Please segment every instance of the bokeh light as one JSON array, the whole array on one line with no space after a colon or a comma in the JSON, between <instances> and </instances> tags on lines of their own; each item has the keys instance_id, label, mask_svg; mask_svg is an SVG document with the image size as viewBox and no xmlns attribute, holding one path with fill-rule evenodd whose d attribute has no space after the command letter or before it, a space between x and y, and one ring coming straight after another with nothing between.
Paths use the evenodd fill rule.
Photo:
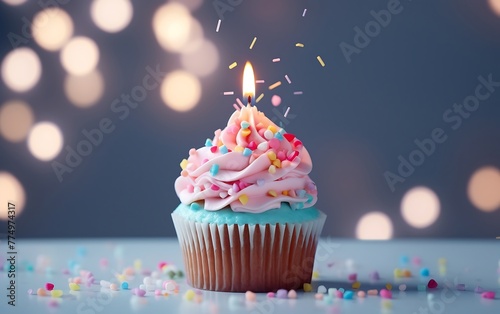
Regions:
<instances>
[{"instance_id":1,"label":"bokeh light","mask_svg":"<svg viewBox=\"0 0 500 314\"><path fill-rule=\"evenodd\" d=\"M40 60L36 53L32 49L23 47L24 48L18 48L13 50L6 55L2 63L1 70L2 79L9 88L17 92L24 92L32 88L39 80L41 75L42 69Z\"/></svg>"},{"instance_id":2,"label":"bokeh light","mask_svg":"<svg viewBox=\"0 0 500 314\"><path fill-rule=\"evenodd\" d=\"M191 32L192 22L192 18L188 9L182 4L175 2L171 2L158 8L153 17L152 25L155 36L161 47L168 51L175 52L180 52L185 45L189 42L189 36Z\"/></svg>"},{"instance_id":3,"label":"bokeh light","mask_svg":"<svg viewBox=\"0 0 500 314\"><path fill-rule=\"evenodd\" d=\"M489 4L491 8L495 14L500 16L500 0L489 0Z\"/></svg>"},{"instance_id":4,"label":"bokeh light","mask_svg":"<svg viewBox=\"0 0 500 314\"><path fill-rule=\"evenodd\" d=\"M3 0L4 3L14 6L20 5L25 3L28 0Z\"/></svg>"},{"instance_id":5,"label":"bokeh light","mask_svg":"<svg viewBox=\"0 0 500 314\"><path fill-rule=\"evenodd\" d=\"M51 122L40 122L35 124L31 130L28 137L28 147L33 156L40 160L45 161L51 160L57 156L60 152L62 148L63 144L63 137L61 132L58 126Z\"/></svg>"},{"instance_id":6,"label":"bokeh light","mask_svg":"<svg viewBox=\"0 0 500 314\"><path fill-rule=\"evenodd\" d=\"M201 95L201 85L197 77L185 71L178 70L168 74L162 83L161 88L161 96L166 105L177 111L187 111L196 106L200 99Z\"/></svg>"},{"instance_id":7,"label":"bokeh light","mask_svg":"<svg viewBox=\"0 0 500 314\"><path fill-rule=\"evenodd\" d=\"M68 74L65 79L64 84L64 90L67 97L75 106L83 108L90 107L96 104L98 100L102 97L104 90L104 81L102 75L97 69L85 75L79 76Z\"/></svg>"},{"instance_id":8,"label":"bokeh light","mask_svg":"<svg viewBox=\"0 0 500 314\"><path fill-rule=\"evenodd\" d=\"M35 41L43 48L50 51L55 51L61 49L71 37L73 34L73 22L70 16L62 9L55 7L53 8L48 8L39 12L34 16L32 30Z\"/></svg>"},{"instance_id":9,"label":"bokeh light","mask_svg":"<svg viewBox=\"0 0 500 314\"><path fill-rule=\"evenodd\" d=\"M15 211L16 217L23 211L25 203L25 191L22 185L15 176L8 172L0 171L0 204L3 204L0 208L0 219L4 220L8 220L8 204L9 202L14 204Z\"/></svg>"},{"instance_id":10,"label":"bokeh light","mask_svg":"<svg viewBox=\"0 0 500 314\"><path fill-rule=\"evenodd\" d=\"M13 142L19 142L25 139L34 121L34 116L31 107L23 101L14 100L4 103L0 109L0 134L7 140Z\"/></svg>"},{"instance_id":11,"label":"bokeh light","mask_svg":"<svg viewBox=\"0 0 500 314\"><path fill-rule=\"evenodd\" d=\"M187 53L195 51L199 48L201 44L203 44L205 40L204 35L203 29L199 21L195 18L191 18L191 24L190 29L186 43L179 50L180 53Z\"/></svg>"},{"instance_id":12,"label":"bokeh light","mask_svg":"<svg viewBox=\"0 0 500 314\"><path fill-rule=\"evenodd\" d=\"M95 42L89 38L80 36L72 39L65 45L61 52L61 62L65 70L69 73L75 75L84 75L89 73L95 69L99 59L99 49Z\"/></svg>"},{"instance_id":13,"label":"bokeh light","mask_svg":"<svg viewBox=\"0 0 500 314\"><path fill-rule=\"evenodd\" d=\"M104 31L112 33L119 32L129 25L133 15L133 6L129 0L94 0L91 5L91 15L92 19L97 26Z\"/></svg>"},{"instance_id":14,"label":"bokeh light","mask_svg":"<svg viewBox=\"0 0 500 314\"><path fill-rule=\"evenodd\" d=\"M426 187L421 186L415 187L406 192L401 203L401 212L404 220L410 225L416 228L426 228L435 222L439 216L440 212L440 202L438 196L430 189Z\"/></svg>"},{"instance_id":15,"label":"bokeh light","mask_svg":"<svg viewBox=\"0 0 500 314\"><path fill-rule=\"evenodd\" d=\"M393 232L393 228L392 223L389 217L385 214L381 212L371 212L362 216L357 225L356 230L356 238L364 240L386 240L392 238Z\"/></svg>"},{"instance_id":16,"label":"bokeh light","mask_svg":"<svg viewBox=\"0 0 500 314\"><path fill-rule=\"evenodd\" d=\"M490 212L497 210L500 206L500 170L491 166L485 166L475 171L471 177L468 184L468 196L472 204L481 211Z\"/></svg>"},{"instance_id":17,"label":"bokeh light","mask_svg":"<svg viewBox=\"0 0 500 314\"><path fill-rule=\"evenodd\" d=\"M183 53L181 56L181 63L184 68L190 72L201 77L206 76L213 73L219 65L219 52L216 46L212 42L208 40L204 40L202 44L198 46L198 48L190 52Z\"/></svg>"}]
</instances>

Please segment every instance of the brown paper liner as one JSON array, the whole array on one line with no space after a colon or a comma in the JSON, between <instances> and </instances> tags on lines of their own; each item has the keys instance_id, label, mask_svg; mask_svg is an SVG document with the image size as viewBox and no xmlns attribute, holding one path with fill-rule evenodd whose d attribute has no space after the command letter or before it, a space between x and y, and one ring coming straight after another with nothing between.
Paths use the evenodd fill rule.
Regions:
<instances>
[{"instance_id":1,"label":"brown paper liner","mask_svg":"<svg viewBox=\"0 0 500 314\"><path fill-rule=\"evenodd\" d=\"M304 283L310 283L312 274L317 244L326 216L320 212L320 217L312 221L294 224L238 225L219 225L189 221L174 212L172 216L182 251L188 283L194 288L214 291L243 292L247 291L262 292L276 291L278 289L301 289Z\"/></svg>"}]
</instances>

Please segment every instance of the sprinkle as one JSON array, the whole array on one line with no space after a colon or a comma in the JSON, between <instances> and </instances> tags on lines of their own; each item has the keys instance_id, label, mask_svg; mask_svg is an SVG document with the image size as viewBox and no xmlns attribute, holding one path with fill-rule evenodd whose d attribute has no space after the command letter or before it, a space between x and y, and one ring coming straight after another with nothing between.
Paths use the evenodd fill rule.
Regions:
<instances>
[{"instance_id":1,"label":"sprinkle","mask_svg":"<svg viewBox=\"0 0 500 314\"><path fill-rule=\"evenodd\" d=\"M257 147L258 150L262 151L266 151L268 148L268 142L264 142L260 143Z\"/></svg>"},{"instance_id":2,"label":"sprinkle","mask_svg":"<svg viewBox=\"0 0 500 314\"><path fill-rule=\"evenodd\" d=\"M45 289L49 291L52 291L54 288L54 284L48 282L48 283L45 284Z\"/></svg>"},{"instance_id":3,"label":"sprinkle","mask_svg":"<svg viewBox=\"0 0 500 314\"><path fill-rule=\"evenodd\" d=\"M236 67L237 66L237 62L234 62L229 65L229 69L232 69Z\"/></svg>"},{"instance_id":4,"label":"sprinkle","mask_svg":"<svg viewBox=\"0 0 500 314\"><path fill-rule=\"evenodd\" d=\"M366 295L367 294L363 291L359 291L358 290L357 295L359 298L364 298Z\"/></svg>"},{"instance_id":5,"label":"sprinkle","mask_svg":"<svg viewBox=\"0 0 500 314\"><path fill-rule=\"evenodd\" d=\"M195 296L195 292L193 290L189 289L188 289L184 295L184 299L188 301L192 301L193 300Z\"/></svg>"},{"instance_id":6,"label":"sprinkle","mask_svg":"<svg viewBox=\"0 0 500 314\"><path fill-rule=\"evenodd\" d=\"M342 292L343 294L345 290L344 288L343 288L339 288L338 290Z\"/></svg>"},{"instance_id":7,"label":"sprinkle","mask_svg":"<svg viewBox=\"0 0 500 314\"><path fill-rule=\"evenodd\" d=\"M270 174L275 174L276 172L276 167L274 165L270 165L272 166L269 166L268 171Z\"/></svg>"},{"instance_id":8,"label":"sprinkle","mask_svg":"<svg viewBox=\"0 0 500 314\"><path fill-rule=\"evenodd\" d=\"M110 285L110 290L117 291L119 290L118 285L114 283Z\"/></svg>"},{"instance_id":9,"label":"sprinkle","mask_svg":"<svg viewBox=\"0 0 500 314\"><path fill-rule=\"evenodd\" d=\"M293 161L299 154L299 152L298 151L294 151L290 153L287 157L287 158L289 161Z\"/></svg>"},{"instance_id":10,"label":"sprinkle","mask_svg":"<svg viewBox=\"0 0 500 314\"><path fill-rule=\"evenodd\" d=\"M250 129L242 129L241 132L242 136L246 137L246 136L250 135L251 131Z\"/></svg>"},{"instance_id":11,"label":"sprinkle","mask_svg":"<svg viewBox=\"0 0 500 314\"><path fill-rule=\"evenodd\" d=\"M40 296L46 296L47 294L46 290L42 288L38 288L36 292L37 295Z\"/></svg>"},{"instance_id":12,"label":"sprinkle","mask_svg":"<svg viewBox=\"0 0 500 314\"><path fill-rule=\"evenodd\" d=\"M281 168L281 161L279 159L275 159L272 163L275 167L280 168Z\"/></svg>"},{"instance_id":13,"label":"sprinkle","mask_svg":"<svg viewBox=\"0 0 500 314\"><path fill-rule=\"evenodd\" d=\"M268 157L270 161L272 161L276 160L276 153L273 151L269 151L267 154Z\"/></svg>"},{"instance_id":14,"label":"sprinkle","mask_svg":"<svg viewBox=\"0 0 500 314\"><path fill-rule=\"evenodd\" d=\"M362 284L358 281L356 281L352 284L352 288L355 289L359 289L361 285Z\"/></svg>"},{"instance_id":15,"label":"sprinkle","mask_svg":"<svg viewBox=\"0 0 500 314\"><path fill-rule=\"evenodd\" d=\"M240 126L242 129L247 129L250 125L250 123L246 121L241 121Z\"/></svg>"},{"instance_id":16,"label":"sprinkle","mask_svg":"<svg viewBox=\"0 0 500 314\"><path fill-rule=\"evenodd\" d=\"M219 165L217 164L213 164L210 169L210 173L213 177L214 176L218 173L219 169Z\"/></svg>"},{"instance_id":17,"label":"sprinkle","mask_svg":"<svg viewBox=\"0 0 500 314\"><path fill-rule=\"evenodd\" d=\"M385 286L387 290L392 290L392 284L388 283L385 285Z\"/></svg>"},{"instance_id":18,"label":"sprinkle","mask_svg":"<svg viewBox=\"0 0 500 314\"><path fill-rule=\"evenodd\" d=\"M277 192L273 190L269 190L267 194L272 197L277 197Z\"/></svg>"},{"instance_id":19,"label":"sprinkle","mask_svg":"<svg viewBox=\"0 0 500 314\"><path fill-rule=\"evenodd\" d=\"M304 46L304 44L300 43L296 43L295 45L296 47L300 47L303 48Z\"/></svg>"},{"instance_id":20,"label":"sprinkle","mask_svg":"<svg viewBox=\"0 0 500 314\"><path fill-rule=\"evenodd\" d=\"M321 56L318 55L317 58L318 61L322 67L325 67L325 64L321 57Z\"/></svg>"},{"instance_id":21,"label":"sprinkle","mask_svg":"<svg viewBox=\"0 0 500 314\"><path fill-rule=\"evenodd\" d=\"M275 297L275 293L273 292L268 292L267 295L268 298L274 298Z\"/></svg>"},{"instance_id":22,"label":"sprinkle","mask_svg":"<svg viewBox=\"0 0 500 314\"><path fill-rule=\"evenodd\" d=\"M339 290L338 289L335 293L335 296L340 299L344 298L343 297L344 292Z\"/></svg>"},{"instance_id":23,"label":"sprinkle","mask_svg":"<svg viewBox=\"0 0 500 314\"><path fill-rule=\"evenodd\" d=\"M238 105L235 103L234 102L233 106L235 109L235 110L239 111L240 110L240 106L239 108Z\"/></svg>"},{"instance_id":24,"label":"sprinkle","mask_svg":"<svg viewBox=\"0 0 500 314\"><path fill-rule=\"evenodd\" d=\"M484 289L480 286L476 286L474 290L475 293L480 293L484 292Z\"/></svg>"},{"instance_id":25,"label":"sprinkle","mask_svg":"<svg viewBox=\"0 0 500 314\"><path fill-rule=\"evenodd\" d=\"M201 207L198 203L194 202L192 204L191 202L190 209L196 211L200 209Z\"/></svg>"},{"instance_id":26,"label":"sprinkle","mask_svg":"<svg viewBox=\"0 0 500 314\"><path fill-rule=\"evenodd\" d=\"M427 282L427 287L431 289L434 289L438 287L438 283L433 279L430 279L428 283Z\"/></svg>"},{"instance_id":27,"label":"sprinkle","mask_svg":"<svg viewBox=\"0 0 500 314\"><path fill-rule=\"evenodd\" d=\"M306 195L306 191L302 189L300 190L296 190L297 196L301 198L304 198Z\"/></svg>"},{"instance_id":28,"label":"sprinkle","mask_svg":"<svg viewBox=\"0 0 500 314\"><path fill-rule=\"evenodd\" d=\"M276 150L279 149L280 145L280 143L279 139L275 138L273 138L269 140L269 147ZM280 133L275 133L278 134Z\"/></svg>"},{"instance_id":29,"label":"sprinkle","mask_svg":"<svg viewBox=\"0 0 500 314\"><path fill-rule=\"evenodd\" d=\"M278 291L277 289L276 297L282 299L286 299L288 294L287 291L288 290L283 289L279 289Z\"/></svg>"},{"instance_id":30,"label":"sprinkle","mask_svg":"<svg viewBox=\"0 0 500 314\"><path fill-rule=\"evenodd\" d=\"M248 148L244 148L243 153L242 152L243 156L248 157L252 154L252 150Z\"/></svg>"},{"instance_id":31,"label":"sprinkle","mask_svg":"<svg viewBox=\"0 0 500 314\"><path fill-rule=\"evenodd\" d=\"M465 291L466 287L465 284L457 284L456 287L457 290L461 291Z\"/></svg>"},{"instance_id":32,"label":"sprinkle","mask_svg":"<svg viewBox=\"0 0 500 314\"><path fill-rule=\"evenodd\" d=\"M270 91L271 90L272 90L277 87L281 85L281 81L277 81L277 82L273 84L268 87Z\"/></svg>"},{"instance_id":33,"label":"sprinkle","mask_svg":"<svg viewBox=\"0 0 500 314\"><path fill-rule=\"evenodd\" d=\"M318 294L315 294L315 299L318 300L323 300L324 295L320 293L316 293Z\"/></svg>"},{"instance_id":34,"label":"sprinkle","mask_svg":"<svg viewBox=\"0 0 500 314\"><path fill-rule=\"evenodd\" d=\"M346 291L343 296L343 299L349 300L353 299L353 295L354 295L353 291Z\"/></svg>"},{"instance_id":35,"label":"sprinkle","mask_svg":"<svg viewBox=\"0 0 500 314\"><path fill-rule=\"evenodd\" d=\"M277 95L273 95L271 99L271 101L272 105L276 107L280 105L281 103L281 97Z\"/></svg>"},{"instance_id":36,"label":"sprinkle","mask_svg":"<svg viewBox=\"0 0 500 314\"><path fill-rule=\"evenodd\" d=\"M251 291L247 291L245 294L245 297L247 301L254 302L256 301L256 295L255 293Z\"/></svg>"},{"instance_id":37,"label":"sprinkle","mask_svg":"<svg viewBox=\"0 0 500 314\"><path fill-rule=\"evenodd\" d=\"M223 92L223 95L227 96L228 95L234 95L234 91L225 91L227 92Z\"/></svg>"},{"instance_id":38,"label":"sprinkle","mask_svg":"<svg viewBox=\"0 0 500 314\"><path fill-rule=\"evenodd\" d=\"M245 107L242 102L239 98L236 98L236 101L238 105L242 108L244 108Z\"/></svg>"},{"instance_id":39,"label":"sprinkle","mask_svg":"<svg viewBox=\"0 0 500 314\"><path fill-rule=\"evenodd\" d=\"M304 9L302 16L303 17L305 17L307 10L308 9ZM220 20L219 19L219 21L220 21Z\"/></svg>"},{"instance_id":40,"label":"sprinkle","mask_svg":"<svg viewBox=\"0 0 500 314\"><path fill-rule=\"evenodd\" d=\"M420 275L425 277L429 276L430 273L428 268L422 268L420 271Z\"/></svg>"},{"instance_id":41,"label":"sprinkle","mask_svg":"<svg viewBox=\"0 0 500 314\"><path fill-rule=\"evenodd\" d=\"M235 146L233 150L236 152L243 152L244 148L242 146L236 145L238 146Z\"/></svg>"},{"instance_id":42,"label":"sprinkle","mask_svg":"<svg viewBox=\"0 0 500 314\"><path fill-rule=\"evenodd\" d=\"M393 272L393 274L395 278L399 278L402 277L402 273L401 269L397 268L395 268Z\"/></svg>"},{"instance_id":43,"label":"sprinkle","mask_svg":"<svg viewBox=\"0 0 500 314\"><path fill-rule=\"evenodd\" d=\"M297 95L301 95L304 93L301 91L294 91L294 93L292 94Z\"/></svg>"},{"instance_id":44,"label":"sprinkle","mask_svg":"<svg viewBox=\"0 0 500 314\"><path fill-rule=\"evenodd\" d=\"M333 296L335 296L337 291L337 289L335 288L329 288L328 291L328 295Z\"/></svg>"},{"instance_id":45,"label":"sprinkle","mask_svg":"<svg viewBox=\"0 0 500 314\"><path fill-rule=\"evenodd\" d=\"M219 19L217 24L216 31L217 32L219 32L219 30L221 23L221 19Z\"/></svg>"},{"instance_id":46,"label":"sprinkle","mask_svg":"<svg viewBox=\"0 0 500 314\"><path fill-rule=\"evenodd\" d=\"M314 270L312 274L312 278L315 279L319 279L319 272L316 270ZM287 195L288 194L287 191L282 191L283 196L284 195Z\"/></svg>"},{"instance_id":47,"label":"sprinkle","mask_svg":"<svg viewBox=\"0 0 500 314\"><path fill-rule=\"evenodd\" d=\"M129 286L128 282L125 281L121 283L121 287L123 290L127 290L129 287Z\"/></svg>"},{"instance_id":48,"label":"sprinkle","mask_svg":"<svg viewBox=\"0 0 500 314\"><path fill-rule=\"evenodd\" d=\"M374 296L378 295L378 290L376 289L370 289L372 290L368 290L367 293L369 295Z\"/></svg>"},{"instance_id":49,"label":"sprinkle","mask_svg":"<svg viewBox=\"0 0 500 314\"><path fill-rule=\"evenodd\" d=\"M208 147L214 146L213 145L212 140L208 138L207 138L205 142L205 146Z\"/></svg>"},{"instance_id":50,"label":"sprinkle","mask_svg":"<svg viewBox=\"0 0 500 314\"><path fill-rule=\"evenodd\" d=\"M247 145L247 149L248 148L251 150L255 150L257 147L256 143L253 141L252 141Z\"/></svg>"},{"instance_id":51,"label":"sprinkle","mask_svg":"<svg viewBox=\"0 0 500 314\"><path fill-rule=\"evenodd\" d=\"M240 195L238 199L239 199L239 200L242 204L243 205L247 204L248 200L248 196L245 194L241 194L243 195Z\"/></svg>"},{"instance_id":52,"label":"sprinkle","mask_svg":"<svg viewBox=\"0 0 500 314\"><path fill-rule=\"evenodd\" d=\"M412 260L413 265L418 266L422 265L421 264L421 259L418 257L413 257Z\"/></svg>"},{"instance_id":53,"label":"sprinkle","mask_svg":"<svg viewBox=\"0 0 500 314\"><path fill-rule=\"evenodd\" d=\"M186 167L188 163L188 160L187 159L183 159L180 164L181 169L184 170L185 170Z\"/></svg>"},{"instance_id":54,"label":"sprinkle","mask_svg":"<svg viewBox=\"0 0 500 314\"><path fill-rule=\"evenodd\" d=\"M289 77L287 76L289 75L285 75L285 79L287 80L288 84L291 84L291 81Z\"/></svg>"},{"instance_id":55,"label":"sprinkle","mask_svg":"<svg viewBox=\"0 0 500 314\"><path fill-rule=\"evenodd\" d=\"M487 299L495 299L495 292L493 291L486 291L481 294L481 297Z\"/></svg>"},{"instance_id":56,"label":"sprinkle","mask_svg":"<svg viewBox=\"0 0 500 314\"><path fill-rule=\"evenodd\" d=\"M303 287L304 292L311 292L312 290L312 285L309 283L305 283L304 282Z\"/></svg>"},{"instance_id":57,"label":"sprinkle","mask_svg":"<svg viewBox=\"0 0 500 314\"><path fill-rule=\"evenodd\" d=\"M320 285L317 289L317 293L321 293L323 294L327 292L327 290L325 286L324 285Z\"/></svg>"},{"instance_id":58,"label":"sprinkle","mask_svg":"<svg viewBox=\"0 0 500 314\"><path fill-rule=\"evenodd\" d=\"M352 273L348 275L348 280L351 281L356 281L357 279L357 275L356 273Z\"/></svg>"},{"instance_id":59,"label":"sprinkle","mask_svg":"<svg viewBox=\"0 0 500 314\"><path fill-rule=\"evenodd\" d=\"M76 291L80 290L80 286L78 284L74 283L69 283L69 287L71 289L69 290Z\"/></svg>"},{"instance_id":60,"label":"sprinkle","mask_svg":"<svg viewBox=\"0 0 500 314\"><path fill-rule=\"evenodd\" d=\"M272 61L273 63L280 62L280 58L276 58L272 59Z\"/></svg>"},{"instance_id":61,"label":"sprinkle","mask_svg":"<svg viewBox=\"0 0 500 314\"><path fill-rule=\"evenodd\" d=\"M407 278L412 277L412 274L410 270L406 269L405 268L402 272L402 276Z\"/></svg>"},{"instance_id":62,"label":"sprinkle","mask_svg":"<svg viewBox=\"0 0 500 314\"><path fill-rule=\"evenodd\" d=\"M255 83L257 84L261 84L265 83L265 80L256 80Z\"/></svg>"},{"instance_id":63,"label":"sprinkle","mask_svg":"<svg viewBox=\"0 0 500 314\"><path fill-rule=\"evenodd\" d=\"M210 188L212 189L210 190L217 191L221 188L220 187L214 184L212 184Z\"/></svg>"},{"instance_id":64,"label":"sprinkle","mask_svg":"<svg viewBox=\"0 0 500 314\"><path fill-rule=\"evenodd\" d=\"M228 150L226 146L224 145L222 145L219 149L219 150L221 154L225 154L228 153Z\"/></svg>"},{"instance_id":65,"label":"sprinkle","mask_svg":"<svg viewBox=\"0 0 500 314\"><path fill-rule=\"evenodd\" d=\"M264 93L261 93L256 100L256 104L257 103L261 100L262 100L263 96L264 98Z\"/></svg>"},{"instance_id":66,"label":"sprinkle","mask_svg":"<svg viewBox=\"0 0 500 314\"><path fill-rule=\"evenodd\" d=\"M274 136L273 132L270 130L266 130L264 133L264 138L268 140L271 140Z\"/></svg>"},{"instance_id":67,"label":"sprinkle","mask_svg":"<svg viewBox=\"0 0 500 314\"><path fill-rule=\"evenodd\" d=\"M288 294L288 298L291 299L295 299L297 298L297 294L295 290L294 291L293 289L289 291Z\"/></svg>"},{"instance_id":68,"label":"sprinkle","mask_svg":"<svg viewBox=\"0 0 500 314\"><path fill-rule=\"evenodd\" d=\"M50 293L52 297L54 297L58 298L62 296L63 295L63 291L61 290L52 290Z\"/></svg>"},{"instance_id":69,"label":"sprinkle","mask_svg":"<svg viewBox=\"0 0 500 314\"><path fill-rule=\"evenodd\" d=\"M216 145L210 147L210 151L213 153L216 153L218 149L218 146L214 146Z\"/></svg>"},{"instance_id":70,"label":"sprinkle","mask_svg":"<svg viewBox=\"0 0 500 314\"><path fill-rule=\"evenodd\" d=\"M381 289L380 292L380 296L385 299L391 299L392 297L392 292L390 290L386 289Z\"/></svg>"},{"instance_id":71,"label":"sprinkle","mask_svg":"<svg viewBox=\"0 0 500 314\"><path fill-rule=\"evenodd\" d=\"M250 49L252 49L257 39L257 37L254 37L249 48Z\"/></svg>"},{"instance_id":72,"label":"sprinkle","mask_svg":"<svg viewBox=\"0 0 500 314\"><path fill-rule=\"evenodd\" d=\"M405 291L407 287L406 284L402 284L398 286L399 290L400 291Z\"/></svg>"}]
</instances>

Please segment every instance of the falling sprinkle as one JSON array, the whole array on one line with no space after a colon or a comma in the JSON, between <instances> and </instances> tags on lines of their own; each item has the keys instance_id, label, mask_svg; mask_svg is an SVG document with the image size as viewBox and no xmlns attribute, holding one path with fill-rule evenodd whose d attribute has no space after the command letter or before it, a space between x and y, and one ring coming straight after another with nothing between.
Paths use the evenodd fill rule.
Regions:
<instances>
[{"instance_id":1,"label":"falling sprinkle","mask_svg":"<svg viewBox=\"0 0 500 314\"><path fill-rule=\"evenodd\" d=\"M235 109L235 110L239 111L240 109L236 103L234 103L233 106Z\"/></svg>"},{"instance_id":2,"label":"falling sprinkle","mask_svg":"<svg viewBox=\"0 0 500 314\"><path fill-rule=\"evenodd\" d=\"M261 84L265 83L265 80L256 80L255 83L257 84Z\"/></svg>"},{"instance_id":3,"label":"falling sprinkle","mask_svg":"<svg viewBox=\"0 0 500 314\"><path fill-rule=\"evenodd\" d=\"M219 19L217 24L216 31L217 32L219 32L220 27L221 23L221 19Z\"/></svg>"},{"instance_id":4,"label":"falling sprinkle","mask_svg":"<svg viewBox=\"0 0 500 314\"><path fill-rule=\"evenodd\" d=\"M295 45L296 47L300 47L303 48L304 46L304 44L300 43L296 43Z\"/></svg>"},{"instance_id":5,"label":"falling sprinkle","mask_svg":"<svg viewBox=\"0 0 500 314\"><path fill-rule=\"evenodd\" d=\"M256 100L256 104L257 103L264 97L264 93L261 93Z\"/></svg>"},{"instance_id":6,"label":"falling sprinkle","mask_svg":"<svg viewBox=\"0 0 500 314\"><path fill-rule=\"evenodd\" d=\"M297 95L301 95L304 93L301 91L296 91L292 94Z\"/></svg>"},{"instance_id":7,"label":"falling sprinkle","mask_svg":"<svg viewBox=\"0 0 500 314\"><path fill-rule=\"evenodd\" d=\"M303 17L306 15L307 9L304 9L302 16ZM220 20L219 19L219 21L220 21Z\"/></svg>"},{"instance_id":8,"label":"falling sprinkle","mask_svg":"<svg viewBox=\"0 0 500 314\"><path fill-rule=\"evenodd\" d=\"M228 91L226 92L225 92L222 94L226 96L227 95L234 95L234 91Z\"/></svg>"},{"instance_id":9,"label":"falling sprinkle","mask_svg":"<svg viewBox=\"0 0 500 314\"><path fill-rule=\"evenodd\" d=\"M257 37L254 37L250 46L249 49L252 49L257 39Z\"/></svg>"},{"instance_id":10,"label":"falling sprinkle","mask_svg":"<svg viewBox=\"0 0 500 314\"><path fill-rule=\"evenodd\" d=\"M237 66L237 62L233 62L233 63L229 65L229 69L232 69L236 67Z\"/></svg>"},{"instance_id":11,"label":"falling sprinkle","mask_svg":"<svg viewBox=\"0 0 500 314\"><path fill-rule=\"evenodd\" d=\"M269 86L269 90L271 90L281 85L281 81L277 81L277 82Z\"/></svg>"},{"instance_id":12,"label":"falling sprinkle","mask_svg":"<svg viewBox=\"0 0 500 314\"><path fill-rule=\"evenodd\" d=\"M288 107L285 112L284 115L285 119L288 115L290 110L290 107Z\"/></svg>"},{"instance_id":13,"label":"falling sprinkle","mask_svg":"<svg viewBox=\"0 0 500 314\"><path fill-rule=\"evenodd\" d=\"M317 59L323 68L324 66L325 68L325 64L321 57L321 55L320 57L318 54Z\"/></svg>"},{"instance_id":14,"label":"falling sprinkle","mask_svg":"<svg viewBox=\"0 0 500 314\"><path fill-rule=\"evenodd\" d=\"M291 80L289 79L288 75L285 75L285 78L289 84L291 84Z\"/></svg>"},{"instance_id":15,"label":"falling sprinkle","mask_svg":"<svg viewBox=\"0 0 500 314\"><path fill-rule=\"evenodd\" d=\"M274 58L272 61L273 63L280 62L280 58Z\"/></svg>"},{"instance_id":16,"label":"falling sprinkle","mask_svg":"<svg viewBox=\"0 0 500 314\"><path fill-rule=\"evenodd\" d=\"M236 101L238 105L242 108L244 108L244 105L243 104L239 98L236 98Z\"/></svg>"}]
</instances>

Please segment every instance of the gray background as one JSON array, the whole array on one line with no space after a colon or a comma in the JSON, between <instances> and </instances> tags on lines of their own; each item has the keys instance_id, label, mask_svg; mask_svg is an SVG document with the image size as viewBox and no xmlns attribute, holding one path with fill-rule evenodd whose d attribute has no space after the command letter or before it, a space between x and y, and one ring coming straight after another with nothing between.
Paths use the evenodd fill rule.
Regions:
<instances>
[{"instance_id":1,"label":"gray background","mask_svg":"<svg viewBox=\"0 0 500 314\"><path fill-rule=\"evenodd\" d=\"M117 129L60 184L48 162L37 161L23 144L13 144L0 137L0 169L13 173L26 189L27 201L23 214L17 217L17 237L174 236L170 214L179 202L172 185L180 170L179 163L191 147L201 147L215 129L224 127L231 113L234 98L220 95L227 90L241 91L242 66L231 71L226 67L234 61L251 60L258 77L266 79L266 84L257 88L267 96L258 107L271 117L272 109L267 84L281 79L285 84L279 92L284 101L280 108L291 106L295 116L285 128L300 137L312 155L314 168L311 174L319 189L318 207L329 215L322 235L352 237L359 218L368 211L386 212L393 220L395 237L493 237L500 234L500 211L485 213L474 208L466 194L468 180L475 170L485 165L500 167L500 91L494 92L455 132L442 118L443 112L473 93L480 75L500 81L500 18L492 12L486 1L402 1L403 12L392 16L391 23L348 63L339 46L342 41L353 45L354 27L363 27L372 19L369 11L387 8L388 1L326 1L244 0L230 12L225 12L220 33L215 32L218 16L210 0L192 13L202 24L206 37L219 47L220 63L216 73L202 79L202 99L196 108L186 113L175 112L164 105L157 90L149 93L148 98L122 122L108 110L112 101L141 82L145 67L158 65L166 72L180 68L179 57L161 49L153 35L151 21L154 12L164 1L133 1L134 15L130 26L116 34L106 34L91 22L88 1L72 1L62 7L73 17L76 35L90 36L98 43L101 54L99 68L106 82L106 91L98 105L88 109L75 108L65 97L62 86L65 75L57 53L44 51L32 41L27 44L39 54L43 67L42 80L29 92L17 95L0 82L0 103L10 99L23 99L32 105L37 121L52 120L62 128L66 145L74 146L82 139L81 130L94 128L102 117L113 117ZM402 196L408 189L422 184L435 191L441 202L441 214L436 223L425 229L413 229L402 219L399 208ZM443 128L449 138L392 192L383 177L385 171L397 172L398 155L408 156L416 147L412 141L429 137L434 128ZM8 32L20 32L23 16L30 18L40 9L36 2L12 8L0 1L0 58L12 49L7 37ZM320 54L328 65L323 69L315 59ZM293 79L293 87L282 80L285 73ZM255 35L258 39L253 51L247 48ZM293 90L303 90L305 95L293 96ZM293 46L302 41L306 46L302 50ZM283 60L276 65L270 61L277 56ZM304 8L309 9L305 18L300 17Z\"/></svg>"}]
</instances>

